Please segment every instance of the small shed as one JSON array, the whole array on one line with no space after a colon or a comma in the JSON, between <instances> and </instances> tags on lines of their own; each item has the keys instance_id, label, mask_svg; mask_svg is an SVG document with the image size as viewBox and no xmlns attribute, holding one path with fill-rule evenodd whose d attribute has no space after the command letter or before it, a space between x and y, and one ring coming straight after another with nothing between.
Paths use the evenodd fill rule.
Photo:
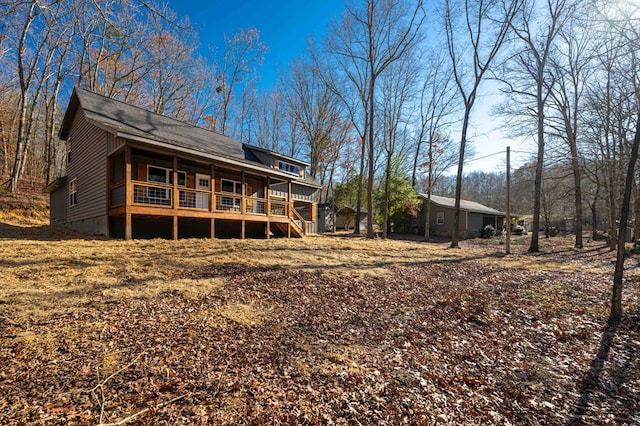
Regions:
<instances>
[{"instance_id":1,"label":"small shed","mask_svg":"<svg viewBox=\"0 0 640 426\"><path fill-rule=\"evenodd\" d=\"M352 207L344 207L334 212L333 205L327 203L318 206L318 216L317 220L318 226L318 232L331 232L333 229L335 219L335 230L352 230L355 228L356 218L356 209ZM368 214L365 209L361 209L360 216L360 229L365 230L367 226L367 220Z\"/></svg>"},{"instance_id":2,"label":"small shed","mask_svg":"<svg viewBox=\"0 0 640 426\"><path fill-rule=\"evenodd\" d=\"M497 230L502 229L506 217L505 213L473 201L467 200L460 200L460 217L458 235L460 239L479 237L485 226L490 225ZM430 235L445 237L451 238L452 226L454 221L455 205L455 199L453 198L431 195L431 205L429 221ZM418 226L424 233L426 218L426 205L428 198L427 194L418 194L421 201L420 212L418 222Z\"/></svg>"}]
</instances>

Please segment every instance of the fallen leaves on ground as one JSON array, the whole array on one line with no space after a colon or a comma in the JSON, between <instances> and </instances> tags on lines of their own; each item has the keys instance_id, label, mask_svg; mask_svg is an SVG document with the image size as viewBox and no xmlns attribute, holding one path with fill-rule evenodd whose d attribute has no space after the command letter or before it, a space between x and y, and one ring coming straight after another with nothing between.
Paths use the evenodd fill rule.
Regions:
<instances>
[{"instance_id":1,"label":"fallen leaves on ground","mask_svg":"<svg viewBox=\"0 0 640 426\"><path fill-rule=\"evenodd\" d=\"M424 257L424 243L414 242L416 255L411 261L371 264L372 273L328 273L308 267L279 266L268 249L252 262L225 261L223 257L190 264L188 250L180 252L189 268L180 268L171 242L114 243L90 240L102 262L113 265L104 276L91 272L91 259L78 259L89 272L74 277L96 288L105 279L109 288L80 295L83 304L72 309L48 310L31 316L19 315L11 300L27 303L21 292L33 291L36 281L23 277L26 288L5 290L0 302L0 424L107 424L129 419L128 424L471 424L576 424L595 425L640 423L640 294L636 260L631 258L624 291L626 315L619 325L607 323L613 254L599 245L583 251L555 249L539 255L497 256L497 247L483 242L456 256L441 247L443 256ZM121 265L121 256L144 257L146 244L163 245L166 257L152 262L172 265L159 273L168 286L150 295L137 295L130 265ZM330 239L309 239L299 250L317 250L316 256L330 255ZM16 282L25 271L24 263L4 263L7 282ZM185 291L184 283L216 282L200 292ZM236 242L216 242L215 250L237 250ZM38 279L56 278L55 271L41 272ZM116 293L115 289L133 287L130 291ZM21 246L28 253L34 242Z\"/></svg>"}]
</instances>

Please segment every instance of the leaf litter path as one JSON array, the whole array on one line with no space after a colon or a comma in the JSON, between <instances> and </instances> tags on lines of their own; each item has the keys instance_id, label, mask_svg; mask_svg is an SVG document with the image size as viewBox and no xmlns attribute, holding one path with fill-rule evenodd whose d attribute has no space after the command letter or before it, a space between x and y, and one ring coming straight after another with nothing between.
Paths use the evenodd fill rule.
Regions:
<instances>
[{"instance_id":1,"label":"leaf litter path","mask_svg":"<svg viewBox=\"0 0 640 426\"><path fill-rule=\"evenodd\" d=\"M572 242L560 239L543 254L502 256L494 242L465 242L463 251L447 250L445 245L399 242L339 241L329 238L266 242L159 241L129 242L64 239L58 243L29 239L1 241L3 285L0 294L0 424L110 424L129 418L128 424L307 424L640 424L640 294L636 258L629 258L624 304L627 314L618 327L606 327L613 255L598 245L582 251L565 249Z\"/></svg>"}]
</instances>

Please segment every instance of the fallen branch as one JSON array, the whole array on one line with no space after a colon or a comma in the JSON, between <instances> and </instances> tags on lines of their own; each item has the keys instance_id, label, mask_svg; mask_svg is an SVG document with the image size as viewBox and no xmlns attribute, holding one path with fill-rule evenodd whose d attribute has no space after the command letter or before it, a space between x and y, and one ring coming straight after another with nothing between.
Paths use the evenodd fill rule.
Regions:
<instances>
[{"instance_id":1,"label":"fallen branch","mask_svg":"<svg viewBox=\"0 0 640 426\"><path fill-rule=\"evenodd\" d=\"M147 352L142 352L133 360L131 362L112 374L102 381L89 391L94 397L96 401L100 407L100 417L99 421L102 422L104 415L104 402L105 404L104 395L104 385L111 379L137 362L140 357ZM96 395L96 391L99 389L101 394L101 399Z\"/></svg>"},{"instance_id":2,"label":"fallen branch","mask_svg":"<svg viewBox=\"0 0 640 426\"><path fill-rule=\"evenodd\" d=\"M98 426L119 426L123 425L139 416L144 414L151 410L151 408L146 408L125 418L116 422L110 423L99 423ZM160 404L155 407L156 409L161 408L190 395L191 394L183 394Z\"/></svg>"}]
</instances>

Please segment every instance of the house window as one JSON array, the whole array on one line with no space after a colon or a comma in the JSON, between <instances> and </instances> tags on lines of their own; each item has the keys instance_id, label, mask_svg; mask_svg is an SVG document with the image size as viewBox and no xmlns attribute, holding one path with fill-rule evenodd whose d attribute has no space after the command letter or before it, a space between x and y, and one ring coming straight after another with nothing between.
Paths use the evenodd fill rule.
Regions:
<instances>
[{"instance_id":1,"label":"house window","mask_svg":"<svg viewBox=\"0 0 640 426\"><path fill-rule=\"evenodd\" d=\"M294 174L299 176L300 174L300 167L297 165L291 164L283 161L279 161L278 164L278 168L283 171Z\"/></svg>"},{"instance_id":2,"label":"house window","mask_svg":"<svg viewBox=\"0 0 640 426\"><path fill-rule=\"evenodd\" d=\"M153 182L169 184L173 184L173 171L167 168L160 167L148 165L148 171L147 178L148 182ZM186 178L187 174L183 171L177 171L178 179L178 186L186 187Z\"/></svg>"},{"instance_id":3,"label":"house window","mask_svg":"<svg viewBox=\"0 0 640 426\"><path fill-rule=\"evenodd\" d=\"M186 172L180 171L177 172L178 182L178 186L186 187ZM172 182L172 179L169 180Z\"/></svg>"},{"instance_id":4,"label":"house window","mask_svg":"<svg viewBox=\"0 0 640 426\"><path fill-rule=\"evenodd\" d=\"M224 193L237 194L237 196L229 197L220 197L221 204L220 208L225 209L240 209L242 190L242 186L241 182L225 179L221 179L221 191Z\"/></svg>"},{"instance_id":5,"label":"house window","mask_svg":"<svg viewBox=\"0 0 640 426\"><path fill-rule=\"evenodd\" d=\"M149 182L165 183L169 183L169 171L168 169L152 166L148 166L148 171L147 178Z\"/></svg>"},{"instance_id":6,"label":"house window","mask_svg":"<svg viewBox=\"0 0 640 426\"><path fill-rule=\"evenodd\" d=\"M69 181L69 206L75 206L77 203L77 180L78 179L74 178Z\"/></svg>"},{"instance_id":7,"label":"house window","mask_svg":"<svg viewBox=\"0 0 640 426\"><path fill-rule=\"evenodd\" d=\"M211 181L207 178L199 178L198 181L198 186L201 188L209 188L210 182Z\"/></svg>"},{"instance_id":8,"label":"house window","mask_svg":"<svg viewBox=\"0 0 640 426\"><path fill-rule=\"evenodd\" d=\"M437 212L436 217L436 224L439 225L444 225L445 219L445 217L444 212Z\"/></svg>"},{"instance_id":9,"label":"house window","mask_svg":"<svg viewBox=\"0 0 640 426\"><path fill-rule=\"evenodd\" d=\"M223 192L234 193L240 195L242 194L242 187L241 182L225 179L221 179L221 191Z\"/></svg>"}]
</instances>

